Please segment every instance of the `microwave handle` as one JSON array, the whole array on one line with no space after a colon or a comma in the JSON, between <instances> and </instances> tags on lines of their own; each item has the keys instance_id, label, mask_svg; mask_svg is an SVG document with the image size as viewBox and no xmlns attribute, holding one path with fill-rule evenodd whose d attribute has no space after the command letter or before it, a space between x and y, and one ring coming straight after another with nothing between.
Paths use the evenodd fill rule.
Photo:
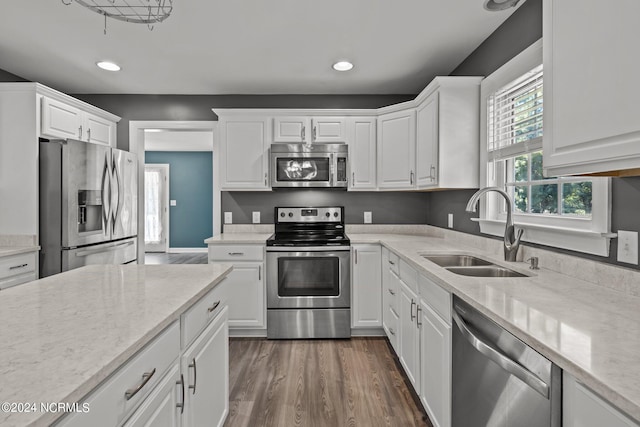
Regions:
<instances>
[{"instance_id":1,"label":"microwave handle","mask_svg":"<svg viewBox=\"0 0 640 427\"><path fill-rule=\"evenodd\" d=\"M337 165L335 164L337 160L332 152L330 155L330 186L332 187L335 185L336 181L336 177Z\"/></svg>"}]
</instances>

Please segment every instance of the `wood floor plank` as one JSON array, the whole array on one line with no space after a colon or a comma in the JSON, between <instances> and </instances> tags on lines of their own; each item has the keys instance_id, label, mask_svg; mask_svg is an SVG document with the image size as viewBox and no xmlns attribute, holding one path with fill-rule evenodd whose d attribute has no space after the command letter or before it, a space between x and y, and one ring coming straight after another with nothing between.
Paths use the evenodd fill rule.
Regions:
<instances>
[{"instance_id":1,"label":"wood floor plank","mask_svg":"<svg viewBox=\"0 0 640 427\"><path fill-rule=\"evenodd\" d=\"M251 338L231 338L230 343L230 410L225 426L230 427L278 426L310 426L314 427L359 426L408 426L433 427L411 391L385 338L354 338L350 340L271 340Z\"/></svg>"}]
</instances>

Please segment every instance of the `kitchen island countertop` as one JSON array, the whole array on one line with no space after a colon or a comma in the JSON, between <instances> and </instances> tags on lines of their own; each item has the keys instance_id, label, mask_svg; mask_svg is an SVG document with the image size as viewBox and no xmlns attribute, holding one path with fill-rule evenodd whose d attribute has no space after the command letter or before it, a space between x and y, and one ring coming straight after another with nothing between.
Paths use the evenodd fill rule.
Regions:
<instances>
[{"instance_id":1,"label":"kitchen island countertop","mask_svg":"<svg viewBox=\"0 0 640 427\"><path fill-rule=\"evenodd\" d=\"M231 265L226 263L202 265L110 265L88 266L38 280L0 292L0 402L23 403L78 402L209 291L224 279L231 270ZM0 426L47 426L62 414L33 412L29 413L14 413L0 412Z\"/></svg>"}]
</instances>

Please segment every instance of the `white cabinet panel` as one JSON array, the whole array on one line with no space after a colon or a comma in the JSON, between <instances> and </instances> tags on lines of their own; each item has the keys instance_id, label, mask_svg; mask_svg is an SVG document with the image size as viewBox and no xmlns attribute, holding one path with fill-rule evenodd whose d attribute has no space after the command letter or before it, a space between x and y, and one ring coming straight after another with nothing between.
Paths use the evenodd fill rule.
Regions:
<instances>
[{"instance_id":1,"label":"white cabinet panel","mask_svg":"<svg viewBox=\"0 0 640 427\"><path fill-rule=\"evenodd\" d=\"M266 308L263 263L237 263L233 265L233 270L227 277L227 290L229 310L229 328L266 328Z\"/></svg>"},{"instance_id":2,"label":"white cabinet panel","mask_svg":"<svg viewBox=\"0 0 640 427\"><path fill-rule=\"evenodd\" d=\"M30 253L26 253L13 255L4 257L0 257L0 289L3 289L31 281L37 279L37 252Z\"/></svg>"},{"instance_id":3,"label":"white cabinet panel","mask_svg":"<svg viewBox=\"0 0 640 427\"><path fill-rule=\"evenodd\" d=\"M543 145L544 167L548 176L578 174L636 168L640 168L640 105L637 101L640 97L640 87L637 83L638 56L630 53L637 50L637 42L640 38L640 28L637 24L637 18L640 14L640 2L633 0L624 0L617 2L615 7L600 7L596 1L572 0L558 1L544 0L543 7L544 103L544 130Z\"/></svg>"},{"instance_id":4,"label":"white cabinet panel","mask_svg":"<svg viewBox=\"0 0 640 427\"><path fill-rule=\"evenodd\" d=\"M427 188L437 186L438 182L438 176L437 172L438 166L438 93L436 92L427 98L416 110L416 153L417 157L416 168L416 178L418 188Z\"/></svg>"},{"instance_id":5,"label":"white cabinet panel","mask_svg":"<svg viewBox=\"0 0 640 427\"><path fill-rule=\"evenodd\" d=\"M450 427L451 421L451 326L441 319L424 300L420 301L420 362L421 388L420 399L435 427Z\"/></svg>"},{"instance_id":6,"label":"white cabinet panel","mask_svg":"<svg viewBox=\"0 0 640 427\"><path fill-rule=\"evenodd\" d=\"M382 327L381 261L381 249L379 245L353 245L352 250L352 284L351 288L352 292L352 328L365 327Z\"/></svg>"},{"instance_id":7,"label":"white cabinet panel","mask_svg":"<svg viewBox=\"0 0 640 427\"><path fill-rule=\"evenodd\" d=\"M116 123L113 122L89 113L84 113L84 129L86 133L83 137L89 142L102 144L110 146L115 146L116 127Z\"/></svg>"},{"instance_id":8,"label":"white cabinet panel","mask_svg":"<svg viewBox=\"0 0 640 427\"><path fill-rule=\"evenodd\" d=\"M379 117L377 129L378 135L378 187L382 189L410 189L415 187L415 110L409 110L386 114Z\"/></svg>"},{"instance_id":9,"label":"white cabinet panel","mask_svg":"<svg viewBox=\"0 0 640 427\"><path fill-rule=\"evenodd\" d=\"M60 101L46 97L42 98L41 135L56 138L65 138L82 139L82 131L83 119L81 110L77 108Z\"/></svg>"},{"instance_id":10,"label":"white cabinet panel","mask_svg":"<svg viewBox=\"0 0 640 427\"><path fill-rule=\"evenodd\" d=\"M566 372L563 372L563 427L638 427L639 425L580 383L572 376Z\"/></svg>"},{"instance_id":11,"label":"white cabinet panel","mask_svg":"<svg viewBox=\"0 0 640 427\"><path fill-rule=\"evenodd\" d=\"M375 189L377 185L376 178L376 119L371 117L364 117L360 118L350 118L348 122L348 130L349 158L351 174L349 190L355 190L366 189L368 190Z\"/></svg>"},{"instance_id":12,"label":"white cabinet panel","mask_svg":"<svg viewBox=\"0 0 640 427\"><path fill-rule=\"evenodd\" d=\"M162 381L129 420L125 423L124 427L177 427L181 426L181 408L178 406L182 404L182 390L179 364L176 362L174 367L167 373Z\"/></svg>"},{"instance_id":13,"label":"white cabinet panel","mask_svg":"<svg viewBox=\"0 0 640 427\"><path fill-rule=\"evenodd\" d=\"M300 116L282 116L273 118L274 128L273 142L280 143L302 143L307 141L307 138L310 138L310 117Z\"/></svg>"},{"instance_id":14,"label":"white cabinet panel","mask_svg":"<svg viewBox=\"0 0 640 427\"><path fill-rule=\"evenodd\" d=\"M312 120L312 130L311 135L313 143L344 143L346 139L346 119L343 117L314 117Z\"/></svg>"},{"instance_id":15,"label":"white cabinet panel","mask_svg":"<svg viewBox=\"0 0 640 427\"><path fill-rule=\"evenodd\" d=\"M229 410L229 371L228 348L227 307L212 322L181 357L181 369L185 383L185 396L183 420L183 425L188 427L215 426L219 427L223 425Z\"/></svg>"},{"instance_id":16,"label":"white cabinet panel","mask_svg":"<svg viewBox=\"0 0 640 427\"><path fill-rule=\"evenodd\" d=\"M418 297L401 279L400 281L399 322L398 326L399 330L399 358L407 376L417 394L420 395L420 339L419 330L417 326L417 310L419 302Z\"/></svg>"},{"instance_id":17,"label":"white cabinet panel","mask_svg":"<svg viewBox=\"0 0 640 427\"><path fill-rule=\"evenodd\" d=\"M221 160L220 164L221 190L268 190L268 160L267 152L269 144L268 138L269 126L269 119L262 117L245 118L237 117L222 118L219 123L221 140L220 141Z\"/></svg>"}]
</instances>

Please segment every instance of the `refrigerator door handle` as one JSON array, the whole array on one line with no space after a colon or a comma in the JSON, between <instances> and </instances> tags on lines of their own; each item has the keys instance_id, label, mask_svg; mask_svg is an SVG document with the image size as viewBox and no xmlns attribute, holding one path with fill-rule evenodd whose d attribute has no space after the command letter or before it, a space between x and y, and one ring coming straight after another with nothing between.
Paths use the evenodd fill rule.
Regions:
<instances>
[{"instance_id":1,"label":"refrigerator door handle","mask_svg":"<svg viewBox=\"0 0 640 427\"><path fill-rule=\"evenodd\" d=\"M105 157L104 165L101 182L101 197L102 201L103 229L105 235L109 235L108 225L109 221L109 213L110 192L110 188L105 188L109 183L109 179L108 157Z\"/></svg>"},{"instance_id":2,"label":"refrigerator door handle","mask_svg":"<svg viewBox=\"0 0 640 427\"><path fill-rule=\"evenodd\" d=\"M113 168L113 172L112 177L115 181L115 185L111 184L112 192L112 198L115 189L115 205L112 211L112 232L115 233L116 231L116 227L121 208L120 200L122 191L121 185L120 174L118 168L118 164L116 158L112 158ZM114 205L113 198L112 200L112 206Z\"/></svg>"},{"instance_id":3,"label":"refrigerator door handle","mask_svg":"<svg viewBox=\"0 0 640 427\"><path fill-rule=\"evenodd\" d=\"M122 243L121 243L101 249L88 250L77 252L76 255L78 257L85 257L91 255L110 251L114 251L122 248L123 247L129 246L134 244L134 242L130 241Z\"/></svg>"}]
</instances>

